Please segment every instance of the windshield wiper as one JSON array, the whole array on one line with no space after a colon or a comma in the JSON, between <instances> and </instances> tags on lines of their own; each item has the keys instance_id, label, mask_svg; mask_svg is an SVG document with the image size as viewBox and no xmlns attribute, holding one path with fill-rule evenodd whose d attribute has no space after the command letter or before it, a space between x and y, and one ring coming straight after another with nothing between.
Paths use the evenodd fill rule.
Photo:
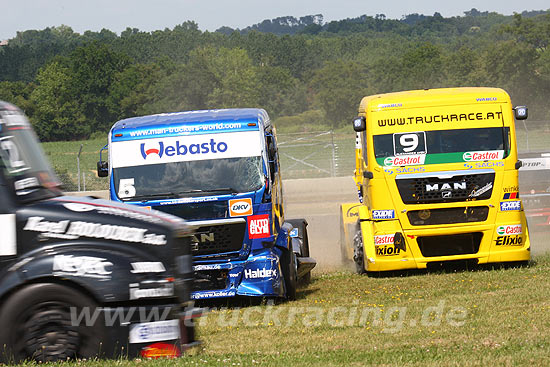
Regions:
<instances>
[{"instance_id":1,"label":"windshield wiper","mask_svg":"<svg viewBox=\"0 0 550 367\"><path fill-rule=\"evenodd\" d=\"M233 188L229 187L225 187L227 188L204 189L198 189L188 190L180 192L177 193L179 194L198 193L220 192L228 192L232 194L236 194L239 192Z\"/></svg>"},{"instance_id":2,"label":"windshield wiper","mask_svg":"<svg viewBox=\"0 0 550 367\"><path fill-rule=\"evenodd\" d=\"M174 198L178 195L177 194L172 192L168 192L164 193L149 194L143 195L137 195L132 197L124 198L124 200L129 200L127 201L135 200L139 200L144 201L159 198Z\"/></svg>"}]
</instances>

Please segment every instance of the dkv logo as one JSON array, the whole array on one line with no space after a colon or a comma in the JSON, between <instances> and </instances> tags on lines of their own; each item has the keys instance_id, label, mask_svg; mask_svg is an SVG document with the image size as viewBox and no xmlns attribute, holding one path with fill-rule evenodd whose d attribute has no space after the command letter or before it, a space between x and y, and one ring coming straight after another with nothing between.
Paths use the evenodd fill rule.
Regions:
<instances>
[{"instance_id":1,"label":"dkv logo","mask_svg":"<svg viewBox=\"0 0 550 367\"><path fill-rule=\"evenodd\" d=\"M227 152L228 146L226 142L218 142L211 138L209 142L189 144L184 144L178 141L171 145L166 145L161 141L158 142L158 148L154 147L146 147L146 143L140 143L140 151L143 159L147 159L148 155L155 154L161 159L164 155L170 157L178 155L180 156L189 154L194 155L196 154L221 153Z\"/></svg>"},{"instance_id":2,"label":"dkv logo","mask_svg":"<svg viewBox=\"0 0 550 367\"><path fill-rule=\"evenodd\" d=\"M248 198L243 199L237 199L229 200L229 205L230 217L243 216L253 215L252 199Z\"/></svg>"}]
</instances>

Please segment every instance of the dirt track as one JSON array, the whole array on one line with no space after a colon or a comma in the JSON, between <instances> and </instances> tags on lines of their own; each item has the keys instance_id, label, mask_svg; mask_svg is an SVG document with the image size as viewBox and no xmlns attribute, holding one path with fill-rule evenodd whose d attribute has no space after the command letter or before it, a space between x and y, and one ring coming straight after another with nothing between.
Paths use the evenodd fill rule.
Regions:
<instances>
[{"instance_id":1,"label":"dirt track","mask_svg":"<svg viewBox=\"0 0 550 367\"><path fill-rule=\"evenodd\" d=\"M304 179L288 180L284 181L286 218L301 217L306 218L309 224L308 228L311 250L311 254L318 262L317 271L331 270L341 268L339 241L340 232L339 227L339 204L347 202L357 202L357 195L352 176L343 177L316 179ZM550 231L536 231L531 230L531 246L533 255L541 254L550 251ZM520 174L520 186L523 191L527 191L531 183L521 179Z\"/></svg>"},{"instance_id":2,"label":"dirt track","mask_svg":"<svg viewBox=\"0 0 550 367\"><path fill-rule=\"evenodd\" d=\"M284 181L285 218L289 219L294 218L305 218L309 224L308 228L311 256L317 260L318 264L316 271L323 271L341 269L342 265L340 259L339 240L340 236L339 221L339 204L347 202L357 202L357 195L353 179L349 177L342 177L315 179L293 179ZM550 232L531 231L532 250L534 255L550 251ZM104 190L96 192L87 192L87 194L103 197L108 196ZM531 183L522 181L520 176L520 186L524 192Z\"/></svg>"}]
</instances>

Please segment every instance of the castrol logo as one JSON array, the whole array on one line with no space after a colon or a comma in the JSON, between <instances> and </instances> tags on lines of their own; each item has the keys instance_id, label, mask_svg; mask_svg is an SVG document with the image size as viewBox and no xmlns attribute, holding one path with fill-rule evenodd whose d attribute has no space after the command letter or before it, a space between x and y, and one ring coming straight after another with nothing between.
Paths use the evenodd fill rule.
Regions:
<instances>
[{"instance_id":1,"label":"castrol logo","mask_svg":"<svg viewBox=\"0 0 550 367\"><path fill-rule=\"evenodd\" d=\"M426 154L421 154L419 155L409 155L397 157L388 157L384 159L384 166L399 166L416 165L420 165L425 163Z\"/></svg>"},{"instance_id":2,"label":"castrol logo","mask_svg":"<svg viewBox=\"0 0 550 367\"><path fill-rule=\"evenodd\" d=\"M230 217L243 216L253 215L252 205L252 201L249 197L244 199L237 199L229 200L229 207Z\"/></svg>"},{"instance_id":3,"label":"castrol logo","mask_svg":"<svg viewBox=\"0 0 550 367\"><path fill-rule=\"evenodd\" d=\"M386 245L393 244L394 242L394 234L388 234L386 235L378 235L374 236L374 239L375 245Z\"/></svg>"},{"instance_id":4,"label":"castrol logo","mask_svg":"<svg viewBox=\"0 0 550 367\"><path fill-rule=\"evenodd\" d=\"M499 226L497 229L497 234L501 236L506 235L513 235L522 234L522 228L521 224L516 224L518 225L507 225Z\"/></svg>"},{"instance_id":5,"label":"castrol logo","mask_svg":"<svg viewBox=\"0 0 550 367\"><path fill-rule=\"evenodd\" d=\"M465 152L463 155L463 160L466 161L476 161L495 160L499 160L503 159L504 154L504 150L499 150L495 151L483 151Z\"/></svg>"}]
</instances>

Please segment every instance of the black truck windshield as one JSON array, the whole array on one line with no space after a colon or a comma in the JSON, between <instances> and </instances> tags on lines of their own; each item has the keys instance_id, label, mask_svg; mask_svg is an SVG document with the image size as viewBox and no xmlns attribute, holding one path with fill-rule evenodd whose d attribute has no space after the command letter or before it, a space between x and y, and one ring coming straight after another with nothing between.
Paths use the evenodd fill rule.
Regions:
<instances>
[{"instance_id":1,"label":"black truck windshield","mask_svg":"<svg viewBox=\"0 0 550 367\"><path fill-rule=\"evenodd\" d=\"M397 134L389 134L377 135L373 137L374 144L375 158L381 158L390 157L405 152L431 155L433 154L461 153L475 151L504 151L504 157L508 156L509 146L509 127L492 127L490 128L460 129L446 130L436 130L420 132Z\"/></svg>"},{"instance_id":2,"label":"black truck windshield","mask_svg":"<svg viewBox=\"0 0 550 367\"><path fill-rule=\"evenodd\" d=\"M25 117L12 111L8 112L4 111L0 115L2 123L0 125L0 162L2 173L5 179L13 189L19 201L29 201L60 195L59 182L45 157L38 140Z\"/></svg>"},{"instance_id":3,"label":"black truck windshield","mask_svg":"<svg viewBox=\"0 0 550 367\"><path fill-rule=\"evenodd\" d=\"M265 182L262 166L262 158L258 156L248 157L230 158L176 162L126 167L114 168L112 174L116 192L119 198L126 201L163 199L170 198L205 196L249 192L258 190Z\"/></svg>"}]
</instances>

